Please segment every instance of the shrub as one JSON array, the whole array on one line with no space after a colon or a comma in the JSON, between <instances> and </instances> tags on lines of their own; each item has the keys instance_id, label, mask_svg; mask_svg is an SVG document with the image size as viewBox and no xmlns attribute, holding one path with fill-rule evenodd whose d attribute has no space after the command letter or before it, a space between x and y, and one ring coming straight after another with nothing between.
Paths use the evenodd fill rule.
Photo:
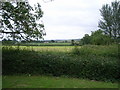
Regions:
<instances>
[{"instance_id":1,"label":"shrub","mask_svg":"<svg viewBox=\"0 0 120 90\"><path fill-rule=\"evenodd\" d=\"M86 46L82 46L79 48L80 47L75 47L72 51L72 53L78 55L82 55L86 56L91 55L103 56L106 57L104 56L113 57L117 57L118 59L118 52L119 54L118 49L118 45L112 45L106 46L102 46L98 45L100 46L96 45L84 45Z\"/></svg>"},{"instance_id":2,"label":"shrub","mask_svg":"<svg viewBox=\"0 0 120 90\"><path fill-rule=\"evenodd\" d=\"M57 54L52 53L48 52L44 53L40 52L36 52L32 50L22 49L23 50L19 49L19 50L15 48L3 48L3 75L14 74L26 74L39 75L43 74L48 75L58 76L65 75L73 77L85 78L97 80L112 81L116 81L120 80L119 74L120 72L120 67L118 61L119 60L115 57L107 57L92 55L84 56L84 54L80 56L78 54L77 58L76 55L62 54L57 53Z\"/></svg>"}]
</instances>

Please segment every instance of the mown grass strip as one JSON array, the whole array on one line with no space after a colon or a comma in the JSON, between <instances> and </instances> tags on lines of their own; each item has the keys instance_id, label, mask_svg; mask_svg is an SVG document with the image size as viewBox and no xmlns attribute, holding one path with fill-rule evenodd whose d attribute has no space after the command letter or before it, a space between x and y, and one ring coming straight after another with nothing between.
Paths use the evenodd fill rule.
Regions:
<instances>
[{"instance_id":1,"label":"mown grass strip","mask_svg":"<svg viewBox=\"0 0 120 90\"><path fill-rule=\"evenodd\" d=\"M3 88L118 88L118 84L117 83L105 82L101 82L93 80L80 79L76 78L60 77L44 76L27 76L24 75L20 76L3 76Z\"/></svg>"}]
</instances>

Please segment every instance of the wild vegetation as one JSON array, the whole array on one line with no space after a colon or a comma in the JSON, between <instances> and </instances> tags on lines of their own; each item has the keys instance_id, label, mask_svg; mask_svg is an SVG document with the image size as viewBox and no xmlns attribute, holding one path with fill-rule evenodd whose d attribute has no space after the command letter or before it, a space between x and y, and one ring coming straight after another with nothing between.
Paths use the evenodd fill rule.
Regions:
<instances>
[{"instance_id":1,"label":"wild vegetation","mask_svg":"<svg viewBox=\"0 0 120 90\"><path fill-rule=\"evenodd\" d=\"M46 50L41 49L41 47L34 47L31 49L20 48L12 47L3 47L3 75L25 74L36 75L50 75L57 76L66 75L71 77L86 78L93 80L112 81L112 82L120 80L119 76L120 68L118 58L118 48L115 44L115 46L86 46L76 47L72 49L64 49L67 47L58 48L60 47L51 47L51 48L49 51L49 46L47 49L43 48ZM38 51L34 51L35 48ZM70 47L68 48L73 48L71 47Z\"/></svg>"},{"instance_id":2,"label":"wild vegetation","mask_svg":"<svg viewBox=\"0 0 120 90\"><path fill-rule=\"evenodd\" d=\"M2 18L0 22L1 28L0 26L1 32L4 34L8 34L3 38L2 55L2 65L3 83L3 87L13 87L10 83L15 81L13 79L14 77L19 81L18 77L22 77L24 80L25 78L27 83L28 81L27 77L28 78L32 79L30 83L34 83L36 81L33 81L34 77L41 76L41 75L46 76L52 76L52 78L60 77L65 76L63 77L78 78L84 80L88 79L92 81L100 81L109 82L109 87L116 87L116 83L120 81L120 65L119 56L120 52L118 51L120 46L119 42L120 32L120 2L115 1L111 3L111 5L105 4L107 5L103 5L102 9L100 11L103 18L99 23L99 30L92 32L91 35L85 34L85 36L79 41L71 40L71 43L64 43L68 41L66 41L63 43L57 43L53 40L52 39L50 43L43 42L45 43L39 43L39 38L40 40L44 34L45 36L44 29L44 25L41 23L37 23L37 21L39 21L43 15L43 13L39 4L33 7L30 6L29 3L25 2L13 2L15 3L7 2L0 2L1 7L0 14L0 18ZM22 82L22 86L19 85L15 87L30 87L25 84L20 79L20 82ZM48 82L49 85L43 87L48 87L51 83L52 82ZM43 82L46 78L47 77L39 79L40 80L44 79ZM25 42L24 44L21 40L26 40ZM77 85L70 87L80 87ZM37 41L35 43L33 42L36 38ZM30 43L26 42L27 41L32 42ZM34 86L29 86L32 87L36 87ZM97 84L100 88L99 84ZM53 87L57 87L57 84L56 86ZM87 83L86 80L85 83ZM30 12L35 12L33 13ZM20 17L25 17L23 18ZM30 77L27 76L32 76Z\"/></svg>"}]
</instances>

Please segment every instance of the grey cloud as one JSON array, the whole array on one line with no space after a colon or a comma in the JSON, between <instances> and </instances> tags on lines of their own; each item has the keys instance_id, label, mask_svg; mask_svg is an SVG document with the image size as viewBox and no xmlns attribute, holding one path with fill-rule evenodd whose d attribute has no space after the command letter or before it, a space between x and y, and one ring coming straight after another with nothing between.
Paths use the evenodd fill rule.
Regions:
<instances>
[{"instance_id":1,"label":"grey cloud","mask_svg":"<svg viewBox=\"0 0 120 90\"><path fill-rule=\"evenodd\" d=\"M100 18L100 14L99 9L101 8L102 4L101 2L104 1L102 2L106 1L106 2L110 0L107 0L76 0L55 0L52 2L47 4L41 5L43 6L44 16L43 20L45 25L47 34L46 39L57 38L77 38L80 37L81 39L83 35L87 33L90 34L92 30L93 31L94 31L98 29L98 22Z\"/></svg>"}]
</instances>

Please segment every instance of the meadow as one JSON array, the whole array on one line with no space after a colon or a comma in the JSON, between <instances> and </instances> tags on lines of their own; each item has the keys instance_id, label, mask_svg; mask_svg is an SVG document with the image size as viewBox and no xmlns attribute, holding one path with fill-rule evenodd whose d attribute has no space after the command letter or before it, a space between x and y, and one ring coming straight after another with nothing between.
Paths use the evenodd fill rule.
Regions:
<instances>
[{"instance_id":1,"label":"meadow","mask_svg":"<svg viewBox=\"0 0 120 90\"><path fill-rule=\"evenodd\" d=\"M63 86L56 85L57 83L53 85L51 85L51 79L58 77L62 80L61 83L66 82L66 78L64 82L62 75L63 76L71 79L75 78L79 80L75 81L71 81L76 83L77 84L78 82L82 83L83 81L81 80L85 80L86 84L82 86L76 85L73 84L72 88L75 87L80 87L82 88L87 87L87 82L92 83L91 81L96 82L102 82L106 85L111 88L112 87L114 88L120 80L119 73L120 73L120 69L118 57L119 52L118 51L118 45L101 46L93 45L87 45L83 46L18 46L4 46L3 48L3 86L7 88L8 87L14 87L12 86L8 86L13 82L14 85L14 81L15 80L11 79L17 77L18 81L18 84L20 78L27 78L28 76L32 77L28 79L28 81L35 77L37 77L41 78L41 75L46 76L43 81L50 77L50 79L48 79L48 86L43 85L43 87L63 87L61 86L67 87L66 84L62 85ZM96 87L101 88L106 87L102 84L100 85L96 83ZM28 87L36 87L34 86L35 85L31 86L28 85ZM25 87L23 86L15 86L18 87ZM88 86L88 88L92 88L89 85ZM20 84L23 82L21 81L20 80ZM72 84L68 83L70 84L68 87ZM5 75L6 78L4 78ZM55 82L54 79L53 82Z\"/></svg>"}]
</instances>

